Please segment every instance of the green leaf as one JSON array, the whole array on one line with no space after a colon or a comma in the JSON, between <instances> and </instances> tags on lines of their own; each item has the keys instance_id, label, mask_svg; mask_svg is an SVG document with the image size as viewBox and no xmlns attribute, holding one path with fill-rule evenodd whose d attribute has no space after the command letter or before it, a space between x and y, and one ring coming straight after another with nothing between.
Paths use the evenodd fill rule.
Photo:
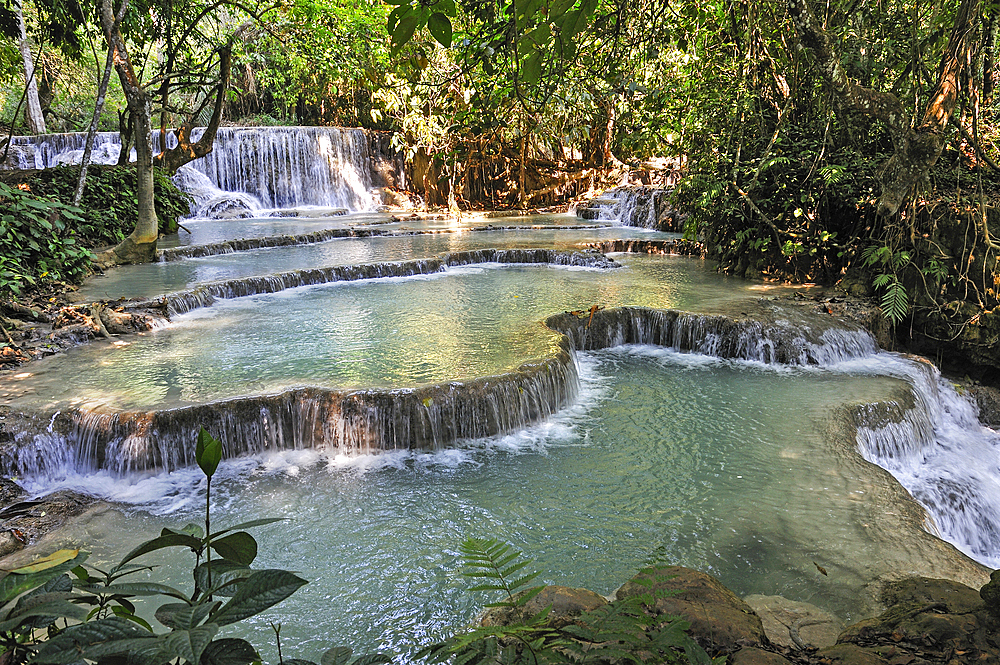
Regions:
<instances>
[{"instance_id":1,"label":"green leaf","mask_svg":"<svg viewBox=\"0 0 1000 665\"><path fill-rule=\"evenodd\" d=\"M535 51L524 63L521 74L521 78L524 83L530 85L536 84L539 80L541 75L542 51Z\"/></svg>"},{"instance_id":2,"label":"green leaf","mask_svg":"<svg viewBox=\"0 0 1000 665\"><path fill-rule=\"evenodd\" d=\"M393 52L396 53L406 43L412 38L418 24L418 17L412 14L408 14L400 19L392 34L392 38Z\"/></svg>"},{"instance_id":3,"label":"green leaf","mask_svg":"<svg viewBox=\"0 0 1000 665\"><path fill-rule=\"evenodd\" d=\"M252 575L255 571L245 565L221 559L210 562L211 576L211 589L209 578L209 566L207 562L199 565L195 570L195 576L197 587L207 594L213 594L225 597L234 595L238 587L235 583Z\"/></svg>"},{"instance_id":4,"label":"green leaf","mask_svg":"<svg viewBox=\"0 0 1000 665\"><path fill-rule=\"evenodd\" d=\"M347 665L353 653L352 648L345 646L336 646L327 650L321 657L320 665Z\"/></svg>"},{"instance_id":5,"label":"green leaf","mask_svg":"<svg viewBox=\"0 0 1000 665\"><path fill-rule=\"evenodd\" d=\"M412 7L407 3L403 3L395 9L391 11L387 18L387 33L392 34L397 26L400 19L407 13L412 13Z\"/></svg>"},{"instance_id":6,"label":"green leaf","mask_svg":"<svg viewBox=\"0 0 1000 665\"><path fill-rule=\"evenodd\" d=\"M240 583L239 588L233 598L216 613L210 617L211 621L221 626L227 625L257 614L282 601L308 582L285 570L267 569L255 573Z\"/></svg>"},{"instance_id":7,"label":"green leaf","mask_svg":"<svg viewBox=\"0 0 1000 665\"><path fill-rule=\"evenodd\" d=\"M204 602L194 605L189 605L182 603L170 603L160 606L155 613L155 618L164 625L172 629L183 630L193 629L201 624L211 611L215 603Z\"/></svg>"},{"instance_id":8,"label":"green leaf","mask_svg":"<svg viewBox=\"0 0 1000 665\"><path fill-rule=\"evenodd\" d=\"M115 616L122 618L135 623L152 633L154 628L144 619L134 614L134 607L130 609L120 605L115 605L110 607Z\"/></svg>"},{"instance_id":9,"label":"green leaf","mask_svg":"<svg viewBox=\"0 0 1000 665\"><path fill-rule=\"evenodd\" d=\"M384 654L378 653L368 654L360 656L353 661L352 661L351 665L384 665L392 662L392 658Z\"/></svg>"},{"instance_id":10,"label":"green leaf","mask_svg":"<svg viewBox=\"0 0 1000 665\"><path fill-rule=\"evenodd\" d=\"M169 658L178 657L185 659L189 663L199 663L203 653L218 631L219 626L211 623L186 630L175 630L160 638L162 642L161 653Z\"/></svg>"},{"instance_id":11,"label":"green leaf","mask_svg":"<svg viewBox=\"0 0 1000 665\"><path fill-rule=\"evenodd\" d=\"M156 638L133 623L118 617L112 617L70 626L57 635L42 643L32 663L59 664L79 662L81 656L91 657L124 653L126 649L137 649L142 646L149 647L154 645Z\"/></svg>"},{"instance_id":12,"label":"green leaf","mask_svg":"<svg viewBox=\"0 0 1000 665\"><path fill-rule=\"evenodd\" d=\"M222 454L222 445L220 441L216 439L203 427L199 431L196 449L196 460L205 475L210 479L214 474L221 460Z\"/></svg>"},{"instance_id":13,"label":"green leaf","mask_svg":"<svg viewBox=\"0 0 1000 665\"><path fill-rule=\"evenodd\" d=\"M445 14L439 12L431 15L428 21L427 27L434 38L445 48L449 48L452 44L453 32L451 21Z\"/></svg>"},{"instance_id":14,"label":"green leaf","mask_svg":"<svg viewBox=\"0 0 1000 665\"><path fill-rule=\"evenodd\" d=\"M80 590L97 595L120 595L128 597L135 596L144 597L158 595L164 595L188 602L189 598L184 593L177 589L166 585L150 582L139 582L137 583L122 583L107 585L95 585L79 586Z\"/></svg>"},{"instance_id":15,"label":"green leaf","mask_svg":"<svg viewBox=\"0 0 1000 665\"><path fill-rule=\"evenodd\" d=\"M204 650L201 657L200 665L248 665L259 660L259 656L252 645L245 640L232 638L211 641Z\"/></svg>"},{"instance_id":16,"label":"green leaf","mask_svg":"<svg viewBox=\"0 0 1000 665\"><path fill-rule=\"evenodd\" d=\"M63 598L49 600L45 602L32 603L12 613L7 620L0 622L0 633L10 632L30 619L39 617L50 618L49 624L59 618L66 618L78 621L85 620L88 610ZM50 594L54 595L64 595L62 594Z\"/></svg>"},{"instance_id":17,"label":"green leaf","mask_svg":"<svg viewBox=\"0 0 1000 665\"><path fill-rule=\"evenodd\" d=\"M87 557L87 553L80 553L74 558L56 565L52 567L28 574L14 573L9 573L0 578L0 604L5 604L24 592L43 585L73 568L83 563Z\"/></svg>"},{"instance_id":18,"label":"green leaf","mask_svg":"<svg viewBox=\"0 0 1000 665\"><path fill-rule=\"evenodd\" d=\"M244 531L240 531L211 542L210 546L225 559L248 567L256 557L258 549L257 541L248 533Z\"/></svg>"},{"instance_id":19,"label":"green leaf","mask_svg":"<svg viewBox=\"0 0 1000 665\"><path fill-rule=\"evenodd\" d=\"M123 565L141 556L151 552L170 547L187 547L194 551L199 551L203 545L203 541L187 534L179 533L169 533L153 539L152 539L141 544L126 555L112 572L112 575L119 570Z\"/></svg>"}]
</instances>

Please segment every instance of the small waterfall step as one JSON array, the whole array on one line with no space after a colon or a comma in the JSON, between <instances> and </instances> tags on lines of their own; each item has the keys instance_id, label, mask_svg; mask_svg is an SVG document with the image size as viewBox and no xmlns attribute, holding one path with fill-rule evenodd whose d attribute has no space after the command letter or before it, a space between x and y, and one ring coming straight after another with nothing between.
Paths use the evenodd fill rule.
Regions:
<instances>
[{"instance_id":1,"label":"small waterfall step","mask_svg":"<svg viewBox=\"0 0 1000 665\"><path fill-rule=\"evenodd\" d=\"M605 254L614 253L631 253L669 255L696 256L703 258L707 256L707 249L704 244L700 242L681 239L618 239L589 243L585 245Z\"/></svg>"},{"instance_id":2,"label":"small waterfall step","mask_svg":"<svg viewBox=\"0 0 1000 665\"><path fill-rule=\"evenodd\" d=\"M194 443L199 427L206 426L222 440L226 458L274 450L312 448L329 449L345 454L361 454L400 449L436 449L464 439L489 437L514 431L541 421L572 402L580 390L575 351L631 344L654 344L682 351L775 364L824 365L879 352L873 338L860 328L840 328L828 318L792 312L767 303L751 302L742 307L751 315L703 315L671 310L626 308L554 315L545 323L562 336L550 357L531 360L504 374L409 389L341 390L300 386L277 394L256 395L152 411L95 411L76 406L54 412L8 413L0 428L17 436L0 437L0 475L27 477L53 477L69 471L106 471L117 474L176 469L194 464Z\"/></svg>"},{"instance_id":3,"label":"small waterfall step","mask_svg":"<svg viewBox=\"0 0 1000 665\"><path fill-rule=\"evenodd\" d=\"M344 265L292 271L267 275L210 282L189 290L164 295L154 299L132 301L127 304L129 310L165 309L169 317L210 306L218 299L227 299L275 293L293 288L337 282L434 274L451 267L490 263L505 264L542 264L607 270L622 267L617 262L592 249L578 250L528 249L491 249L447 253L438 258L392 262Z\"/></svg>"},{"instance_id":4,"label":"small waterfall step","mask_svg":"<svg viewBox=\"0 0 1000 665\"><path fill-rule=\"evenodd\" d=\"M630 226L670 232L683 232L686 217L673 208L670 199L673 193L673 188L658 188L643 186L625 186L609 190L577 207L576 213L581 219L614 221L624 226Z\"/></svg>"}]
</instances>

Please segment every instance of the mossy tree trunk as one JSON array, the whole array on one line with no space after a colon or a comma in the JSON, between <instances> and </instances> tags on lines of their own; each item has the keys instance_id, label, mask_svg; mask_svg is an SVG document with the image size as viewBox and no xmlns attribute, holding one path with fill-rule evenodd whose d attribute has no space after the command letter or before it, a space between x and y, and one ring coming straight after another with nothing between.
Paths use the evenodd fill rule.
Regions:
<instances>
[{"instance_id":1,"label":"mossy tree trunk","mask_svg":"<svg viewBox=\"0 0 1000 665\"><path fill-rule=\"evenodd\" d=\"M884 166L881 179L882 193L879 202L879 213L892 216L904 205L914 186L926 179L929 170L940 156L946 141L946 131L964 82L970 78L977 44L975 26L980 16L980 0L962 0L953 25L948 45L942 58L938 82L925 108L919 124L913 126L898 96L857 85L849 79L831 38L809 7L808 0L788 0L789 13L801 43L815 57L819 68L844 108L852 109L883 121L888 127L893 139L894 153Z\"/></svg>"},{"instance_id":2,"label":"mossy tree trunk","mask_svg":"<svg viewBox=\"0 0 1000 665\"><path fill-rule=\"evenodd\" d=\"M99 261L110 263L139 263L152 261L155 255L158 232L158 221L154 204L154 187L152 147L150 142L151 124L151 99L136 75L112 7L112 0L102 0L100 12L102 25L109 47L113 52L113 61L124 91L129 111L134 123L134 141L137 155L136 168L136 183L138 210L135 228L128 237L104 256L99 257Z\"/></svg>"}]
</instances>

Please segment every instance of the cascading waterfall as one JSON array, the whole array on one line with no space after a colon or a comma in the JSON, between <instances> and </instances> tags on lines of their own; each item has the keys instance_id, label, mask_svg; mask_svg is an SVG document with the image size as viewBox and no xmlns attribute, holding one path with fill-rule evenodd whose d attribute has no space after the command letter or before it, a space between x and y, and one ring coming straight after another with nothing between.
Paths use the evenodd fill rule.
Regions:
<instances>
[{"instance_id":1,"label":"cascading waterfall","mask_svg":"<svg viewBox=\"0 0 1000 665\"><path fill-rule=\"evenodd\" d=\"M226 457L291 448L320 448L350 454L399 449L435 449L462 440L503 434L541 421L569 404L579 392L576 352L626 344L652 344L717 356L784 364L828 364L877 352L873 339L861 330L842 330L832 327L816 332L797 328L781 320L769 322L638 308L596 311L593 316L566 313L548 318L546 325L564 335L554 355L523 364L515 370L501 375L411 389L342 391L316 388L295 388L278 394L236 398L213 403L147 412L111 413L79 407L61 413L26 416L20 435L0 474L54 477L71 469L107 470L117 474L179 468L193 464L190 442L203 424L222 439ZM519 250L488 250L486 256L494 258ZM476 253L458 253L461 260L471 260Z\"/></svg>"},{"instance_id":2,"label":"cascading waterfall","mask_svg":"<svg viewBox=\"0 0 1000 665\"><path fill-rule=\"evenodd\" d=\"M668 231L683 231L683 220L679 213L671 207L669 198L673 190L656 188L627 186L611 189L588 202L586 206L578 207L576 213L580 218L607 221L611 221L627 226Z\"/></svg>"},{"instance_id":3,"label":"cascading waterfall","mask_svg":"<svg viewBox=\"0 0 1000 665\"><path fill-rule=\"evenodd\" d=\"M971 557L992 567L1000 567L1000 433L980 424L974 401L960 395L930 363L891 358L879 370L904 377L912 386L912 394L896 402L865 407L856 417L858 448L865 459L889 471L929 513L929 530L954 544Z\"/></svg>"},{"instance_id":4,"label":"cascading waterfall","mask_svg":"<svg viewBox=\"0 0 1000 665\"><path fill-rule=\"evenodd\" d=\"M270 127L252 128L228 127L219 129L211 153L180 168L174 179L179 187L193 196L192 212L195 216L225 218L256 216L268 209L283 209L308 206L359 211L375 209L379 202L374 190L379 187L404 185L401 158L386 147L384 137L357 129L326 127ZM80 162L86 139L85 133L13 137L11 153L6 168L41 169ZM96 164L115 164L119 158L120 138L117 132L101 132L96 135L92 160ZM175 134L167 133L167 148L177 145ZM159 151L159 132L152 134L154 151ZM198 140L202 129L192 132L192 138Z\"/></svg>"},{"instance_id":5,"label":"cascading waterfall","mask_svg":"<svg viewBox=\"0 0 1000 665\"><path fill-rule=\"evenodd\" d=\"M226 192L241 192L255 196L265 208L292 208L306 205L348 209L354 211L373 209L376 203L371 190L382 183L376 183L373 174L368 137L363 130L325 127L221 128L217 134L215 149L207 156L188 165L207 176L212 183Z\"/></svg>"},{"instance_id":6,"label":"cascading waterfall","mask_svg":"<svg viewBox=\"0 0 1000 665\"><path fill-rule=\"evenodd\" d=\"M574 359L565 347L555 357L525 364L509 374L411 389L341 391L302 387L278 394L233 399L209 404L150 412L111 413L76 409L22 424L23 435L0 460L0 475L55 478L67 473L106 471L119 475L181 468L195 464L191 445L200 427L205 426L223 441L226 458L274 450L317 448L351 455L402 449L437 449L463 439L481 438L510 432L547 418L576 398L579 377Z\"/></svg>"}]
</instances>

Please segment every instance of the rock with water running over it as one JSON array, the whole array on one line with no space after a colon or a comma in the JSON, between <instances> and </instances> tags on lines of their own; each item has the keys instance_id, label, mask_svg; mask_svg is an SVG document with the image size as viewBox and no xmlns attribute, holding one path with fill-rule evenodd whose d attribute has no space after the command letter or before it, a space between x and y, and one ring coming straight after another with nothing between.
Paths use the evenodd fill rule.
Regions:
<instances>
[{"instance_id":1,"label":"rock with water running over it","mask_svg":"<svg viewBox=\"0 0 1000 665\"><path fill-rule=\"evenodd\" d=\"M618 600L641 594L652 593L657 596L656 611L660 614L680 616L691 623L690 633L709 654L732 653L745 646L759 647L768 643L760 619L747 604L715 578L705 573L678 566L664 566L646 569L620 588L615 594Z\"/></svg>"},{"instance_id":2,"label":"rock with water running over it","mask_svg":"<svg viewBox=\"0 0 1000 665\"><path fill-rule=\"evenodd\" d=\"M0 538L0 557L4 557L21 549L26 545L59 528L70 518L81 514L98 501L96 498L68 490L60 490L36 500L16 502L5 507L3 512L7 514L2 517L5 530Z\"/></svg>"},{"instance_id":3,"label":"rock with water running over it","mask_svg":"<svg viewBox=\"0 0 1000 665\"><path fill-rule=\"evenodd\" d=\"M992 428L996 428L1000 427L1000 389L991 386L975 385L968 389L969 393L975 400L979 409L979 416L982 423Z\"/></svg>"}]
</instances>

